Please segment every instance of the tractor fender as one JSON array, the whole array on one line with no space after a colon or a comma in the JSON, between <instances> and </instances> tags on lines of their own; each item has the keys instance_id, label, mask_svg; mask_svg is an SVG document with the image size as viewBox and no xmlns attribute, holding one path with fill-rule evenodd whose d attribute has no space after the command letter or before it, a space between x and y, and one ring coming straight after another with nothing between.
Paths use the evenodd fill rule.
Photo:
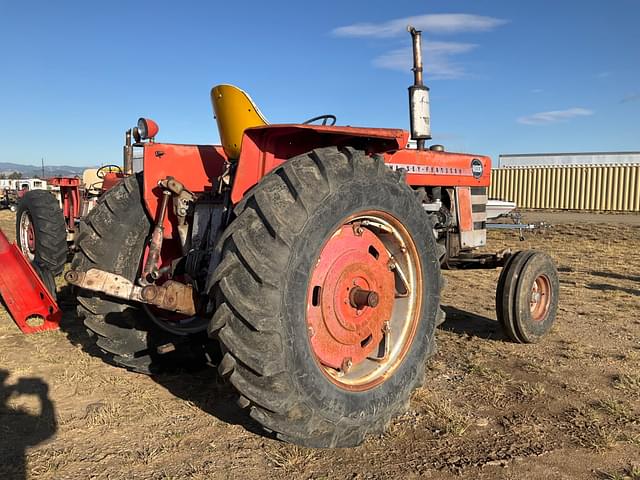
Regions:
<instances>
[{"instance_id":1,"label":"tractor fender","mask_svg":"<svg viewBox=\"0 0 640 480\"><path fill-rule=\"evenodd\" d=\"M408 142L409 132L400 129L368 128L341 126L330 126L295 124L283 124L279 125L268 125L246 129L243 135L240 155L237 162L231 198L233 204L238 203L249 189L258 183L261 178L288 159L320 147L333 146L342 147L351 146L361 149L370 154L396 151L404 148Z\"/></svg>"}]
</instances>

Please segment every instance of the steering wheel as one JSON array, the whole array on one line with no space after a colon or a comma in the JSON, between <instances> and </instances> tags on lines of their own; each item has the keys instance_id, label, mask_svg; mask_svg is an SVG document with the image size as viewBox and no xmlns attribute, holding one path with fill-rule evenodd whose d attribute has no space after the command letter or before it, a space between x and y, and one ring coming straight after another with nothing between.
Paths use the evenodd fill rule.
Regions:
<instances>
[{"instance_id":1,"label":"steering wheel","mask_svg":"<svg viewBox=\"0 0 640 480\"><path fill-rule=\"evenodd\" d=\"M96 175L98 178L103 179L107 173L122 173L122 170L120 166L113 164L108 164L110 165L105 165L101 167L97 170Z\"/></svg>"},{"instance_id":2,"label":"steering wheel","mask_svg":"<svg viewBox=\"0 0 640 480\"><path fill-rule=\"evenodd\" d=\"M314 117L302 123L303 124L310 124L314 122L319 120L323 120L322 123L323 127L325 125L333 126L336 122L336 116L331 114L324 114L326 115L322 115ZM331 123L327 122L331 121Z\"/></svg>"}]
</instances>

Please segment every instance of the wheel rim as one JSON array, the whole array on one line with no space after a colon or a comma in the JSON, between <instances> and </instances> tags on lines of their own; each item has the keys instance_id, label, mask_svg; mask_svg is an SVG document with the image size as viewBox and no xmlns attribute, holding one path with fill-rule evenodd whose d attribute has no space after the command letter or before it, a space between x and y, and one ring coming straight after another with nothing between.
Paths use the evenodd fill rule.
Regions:
<instances>
[{"instance_id":1,"label":"wheel rim","mask_svg":"<svg viewBox=\"0 0 640 480\"><path fill-rule=\"evenodd\" d=\"M306 320L311 349L323 373L334 383L343 389L355 391L367 390L385 381L403 361L412 343L420 319L422 286L421 265L415 244L404 226L391 215L380 211L366 211L349 217L335 229L324 244L317 259L308 288Z\"/></svg>"},{"instance_id":2,"label":"wheel rim","mask_svg":"<svg viewBox=\"0 0 640 480\"><path fill-rule=\"evenodd\" d=\"M35 233L32 220L29 213L25 211L22 214L20 220L20 247L22 252L29 260L34 261L36 246L35 237Z\"/></svg>"},{"instance_id":3,"label":"wheel rim","mask_svg":"<svg viewBox=\"0 0 640 480\"><path fill-rule=\"evenodd\" d=\"M549 278L545 275L539 275L534 281L531 291L530 304L531 315L533 320L537 322L542 322L548 313L551 300L551 284Z\"/></svg>"}]
</instances>

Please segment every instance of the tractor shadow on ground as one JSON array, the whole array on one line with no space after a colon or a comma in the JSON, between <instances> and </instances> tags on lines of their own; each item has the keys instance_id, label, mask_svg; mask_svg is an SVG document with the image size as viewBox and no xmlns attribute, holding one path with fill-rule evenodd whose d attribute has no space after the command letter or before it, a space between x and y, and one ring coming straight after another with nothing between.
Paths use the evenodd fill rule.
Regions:
<instances>
[{"instance_id":1,"label":"tractor shadow on ground","mask_svg":"<svg viewBox=\"0 0 640 480\"><path fill-rule=\"evenodd\" d=\"M442 305L442 309L446 312L446 319L444 323L437 328L461 335L466 335L490 340L503 342L508 340L504 332L500 323L496 320L471 312L461 310L455 307Z\"/></svg>"},{"instance_id":2,"label":"tractor shadow on ground","mask_svg":"<svg viewBox=\"0 0 640 480\"><path fill-rule=\"evenodd\" d=\"M587 289L603 291L621 291L634 296L640 296L640 289L636 289L623 287L602 283L591 283L586 285Z\"/></svg>"},{"instance_id":3,"label":"tractor shadow on ground","mask_svg":"<svg viewBox=\"0 0 640 480\"><path fill-rule=\"evenodd\" d=\"M248 411L241 408L236 402L238 396L230 385L221 378L215 365L207 365L194 368L185 368L177 367L160 374L150 375L152 379L158 384L169 391L173 395L195 406L207 414L215 417L225 423L241 426L250 432L268 438L272 438L263 428L248 415ZM77 304L70 285L65 285L58 291L58 302L64 313L60 326L60 330L65 333L69 341L74 345L81 347L84 352L100 359L116 368L124 368L113 364L109 356L97 347L76 311Z\"/></svg>"},{"instance_id":4,"label":"tractor shadow on ground","mask_svg":"<svg viewBox=\"0 0 640 480\"><path fill-rule=\"evenodd\" d=\"M64 333L69 341L72 345L81 347L83 351L91 355L99 358L107 362L108 360L105 355L96 347L95 343L90 337L82 320L77 313L77 303L74 296L71 285L66 284L57 290L57 301L58 305L63 312L63 315L59 325L60 331Z\"/></svg>"},{"instance_id":5,"label":"tractor shadow on ground","mask_svg":"<svg viewBox=\"0 0 640 480\"><path fill-rule=\"evenodd\" d=\"M615 272L599 271L590 271L589 274L595 276L599 277L616 279L621 280L626 280L634 282L640 282L640 275L628 275Z\"/></svg>"},{"instance_id":6,"label":"tractor shadow on ground","mask_svg":"<svg viewBox=\"0 0 640 480\"><path fill-rule=\"evenodd\" d=\"M241 408L237 403L238 396L231 386L220 377L215 367L208 366L195 371L179 371L152 376L153 380L166 389L173 395L192 404L204 412L227 424L238 425L250 432L259 436L270 438L276 438L271 435L249 416L249 411Z\"/></svg>"},{"instance_id":7,"label":"tractor shadow on ground","mask_svg":"<svg viewBox=\"0 0 640 480\"><path fill-rule=\"evenodd\" d=\"M21 480L27 478L26 457L27 450L53 437L57 430L57 425L54 405L48 394L48 384L39 378L19 378L13 385L7 382L10 372L4 369L0 369L0 459L0 478ZM36 397L38 405L38 413L34 413L33 409L14 405L15 399L21 397Z\"/></svg>"}]
</instances>

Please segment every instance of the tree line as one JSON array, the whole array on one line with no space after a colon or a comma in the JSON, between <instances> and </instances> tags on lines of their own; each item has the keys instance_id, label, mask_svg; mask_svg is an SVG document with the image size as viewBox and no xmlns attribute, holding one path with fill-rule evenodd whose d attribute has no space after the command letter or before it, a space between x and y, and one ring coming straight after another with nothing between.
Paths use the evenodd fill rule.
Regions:
<instances>
[{"instance_id":1,"label":"tree line","mask_svg":"<svg viewBox=\"0 0 640 480\"><path fill-rule=\"evenodd\" d=\"M16 179L22 179L23 177L21 173L19 172L15 172L15 171L7 175L6 173L0 173L0 180L7 179L13 180Z\"/></svg>"}]
</instances>

